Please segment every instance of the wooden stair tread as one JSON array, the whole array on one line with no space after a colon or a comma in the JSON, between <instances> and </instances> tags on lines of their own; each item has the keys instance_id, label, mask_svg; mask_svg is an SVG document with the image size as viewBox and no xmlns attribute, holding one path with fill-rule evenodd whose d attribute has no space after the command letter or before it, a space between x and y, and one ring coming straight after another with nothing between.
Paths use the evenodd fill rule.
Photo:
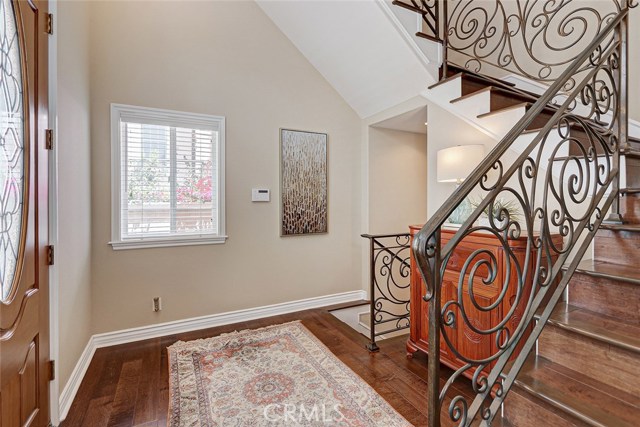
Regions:
<instances>
[{"instance_id":1,"label":"wooden stair tread","mask_svg":"<svg viewBox=\"0 0 640 427\"><path fill-rule=\"evenodd\" d=\"M640 415L640 407L635 401L630 403L617 397L616 390L607 385L551 361L543 357L532 354L524 365L515 382L517 386L554 407L567 413L591 426L604 427L612 426L621 427L637 426L637 420ZM508 395L504 405L508 405Z\"/></svg>"},{"instance_id":2,"label":"wooden stair tread","mask_svg":"<svg viewBox=\"0 0 640 427\"><path fill-rule=\"evenodd\" d=\"M476 117L481 118L488 117L502 113L511 110L519 108L525 108L527 111L535 104L532 102L525 101L518 104L513 105L485 113L482 114ZM545 106L540 114L545 113L552 115L557 111L555 108L549 106ZM541 127L537 129L542 129Z\"/></svg>"},{"instance_id":3,"label":"wooden stair tread","mask_svg":"<svg viewBox=\"0 0 640 427\"><path fill-rule=\"evenodd\" d=\"M449 82L459 78L476 82L485 84L487 86L498 84L502 84L506 87L512 87L516 86L512 83L504 82L492 79L481 75L475 74L466 70L455 68L452 70L450 66L449 75L445 78L441 79L441 80L428 87L428 89L432 89Z\"/></svg>"},{"instance_id":4,"label":"wooden stair tread","mask_svg":"<svg viewBox=\"0 0 640 427\"><path fill-rule=\"evenodd\" d=\"M554 310L549 319L548 323L563 329L630 351L640 354L640 325L627 323L622 319L608 316L571 305L560 304Z\"/></svg>"},{"instance_id":5,"label":"wooden stair tread","mask_svg":"<svg viewBox=\"0 0 640 427\"><path fill-rule=\"evenodd\" d=\"M640 224L610 224L605 223L601 224L600 229L614 231L638 232L640 232ZM625 190L621 190L622 193Z\"/></svg>"},{"instance_id":6,"label":"wooden stair tread","mask_svg":"<svg viewBox=\"0 0 640 427\"><path fill-rule=\"evenodd\" d=\"M503 81L476 73L470 70L450 64L448 64L448 75L463 74L467 78L475 79L480 80L491 84L496 82L509 87L513 87L517 86L513 83Z\"/></svg>"},{"instance_id":7,"label":"wooden stair tread","mask_svg":"<svg viewBox=\"0 0 640 427\"><path fill-rule=\"evenodd\" d=\"M623 194L639 194L640 192L640 188L625 188L627 189L622 189L619 191Z\"/></svg>"},{"instance_id":8,"label":"wooden stair tread","mask_svg":"<svg viewBox=\"0 0 640 427\"><path fill-rule=\"evenodd\" d=\"M532 104L528 102L524 102L517 104L506 107L478 115L477 118L482 118L489 117L512 110L522 108L527 108Z\"/></svg>"},{"instance_id":9,"label":"wooden stair tread","mask_svg":"<svg viewBox=\"0 0 640 427\"><path fill-rule=\"evenodd\" d=\"M621 149L621 154L623 154L626 156L640 158L640 150L629 147L627 147Z\"/></svg>"},{"instance_id":10,"label":"wooden stair tread","mask_svg":"<svg viewBox=\"0 0 640 427\"><path fill-rule=\"evenodd\" d=\"M640 269L621 264L616 264L603 261L585 260L578 265L576 272L588 275L595 277L599 277L613 280L626 282L640 285Z\"/></svg>"},{"instance_id":11,"label":"wooden stair tread","mask_svg":"<svg viewBox=\"0 0 640 427\"><path fill-rule=\"evenodd\" d=\"M486 92L490 92L491 90L491 86L488 86L484 88L474 92L464 95L461 96L450 101L451 104L454 104L469 98L480 94Z\"/></svg>"},{"instance_id":12,"label":"wooden stair tread","mask_svg":"<svg viewBox=\"0 0 640 427\"><path fill-rule=\"evenodd\" d=\"M458 78L462 78L464 74L464 73L460 72L451 75L446 78L442 79L434 84L428 87L429 90L433 89L441 85L445 84Z\"/></svg>"},{"instance_id":13,"label":"wooden stair tread","mask_svg":"<svg viewBox=\"0 0 640 427\"><path fill-rule=\"evenodd\" d=\"M478 94L489 91L489 92L501 95L504 95L509 98L515 100L520 100L522 104L522 102L530 102L535 101L535 97L533 95L523 94L518 93L511 90L493 85L488 84L487 86L479 90L467 94L457 98L450 101L453 104L461 101L471 97ZM508 106L503 108L508 108L512 106Z\"/></svg>"}]
</instances>

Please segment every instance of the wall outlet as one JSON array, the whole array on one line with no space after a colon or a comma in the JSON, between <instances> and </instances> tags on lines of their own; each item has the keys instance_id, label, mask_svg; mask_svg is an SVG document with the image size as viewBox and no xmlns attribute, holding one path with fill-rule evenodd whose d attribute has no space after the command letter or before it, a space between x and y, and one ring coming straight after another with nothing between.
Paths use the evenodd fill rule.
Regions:
<instances>
[{"instance_id":1,"label":"wall outlet","mask_svg":"<svg viewBox=\"0 0 640 427\"><path fill-rule=\"evenodd\" d=\"M158 312L161 311L162 307L161 301L161 297L154 297L153 300L152 308L154 312Z\"/></svg>"}]
</instances>

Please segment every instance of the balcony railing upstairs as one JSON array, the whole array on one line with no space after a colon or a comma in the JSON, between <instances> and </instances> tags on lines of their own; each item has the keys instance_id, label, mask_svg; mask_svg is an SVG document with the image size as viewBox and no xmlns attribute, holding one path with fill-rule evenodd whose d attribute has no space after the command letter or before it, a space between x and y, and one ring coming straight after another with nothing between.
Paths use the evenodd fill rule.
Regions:
<instances>
[{"instance_id":1,"label":"balcony railing upstairs","mask_svg":"<svg viewBox=\"0 0 640 427\"><path fill-rule=\"evenodd\" d=\"M452 0L441 2L445 25L440 34L447 52L443 75L452 59L468 57L460 66L481 74L487 64L500 72L516 72L549 86L546 91L429 220L415 237L412 251L425 284L424 298L429 304L429 353L438 356L442 344L465 364L448 379L441 379L439 357L428 357L428 408L429 426L439 427L442 416L461 426L475 425L490 426L557 303L561 299L569 281L603 221L621 221L619 210L620 151L628 142L628 17L632 2L608 0L611 11L604 14L587 2L557 1ZM507 273L499 277L497 262L488 251L478 250L464 256L456 292L468 292L470 299L442 291L444 273L454 253L471 233L489 233L500 241L504 249ZM472 357L458 347L452 335L455 327L463 327L494 342L492 354ZM479 201L466 221L444 246L441 242L441 228L457 207L469 196ZM550 109L553 114L542 128L523 144L521 137L542 112ZM475 396L457 395L452 383L464 374L471 377ZM501 292L496 301L482 303L474 296L481 286L498 286ZM485 313L496 320L489 329L470 322L469 310ZM525 237L527 246L526 257L517 257L510 251L508 239ZM506 199L517 205L521 214L517 216L500 207ZM488 225L475 225L483 212L491 212ZM507 293L512 299L508 313L499 309ZM520 148L512 150L518 138ZM540 54L540 49L546 49L547 56Z\"/></svg>"}]
</instances>

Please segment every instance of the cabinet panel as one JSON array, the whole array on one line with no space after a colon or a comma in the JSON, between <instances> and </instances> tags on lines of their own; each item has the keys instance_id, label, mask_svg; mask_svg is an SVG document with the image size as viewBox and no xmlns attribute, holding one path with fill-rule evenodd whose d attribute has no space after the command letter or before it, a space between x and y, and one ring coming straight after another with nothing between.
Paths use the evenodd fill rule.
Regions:
<instances>
[{"instance_id":1,"label":"cabinet panel","mask_svg":"<svg viewBox=\"0 0 640 427\"><path fill-rule=\"evenodd\" d=\"M502 263L506 266L511 263L511 269L507 285L508 287L503 305L504 315L507 316L509 312L516 303L518 276L514 260L506 260ZM513 335L523 319L525 307L524 301L529 300L531 293L531 286L525 286L519 301L507 325L510 335ZM525 250L513 250L514 254L518 260L519 264L524 266ZM527 274L528 278L528 282L531 282L531 275L534 269L530 267ZM524 341L522 341L516 348L516 354L521 351ZM533 324L528 327L527 335L530 333L534 326Z\"/></svg>"},{"instance_id":2,"label":"cabinet panel","mask_svg":"<svg viewBox=\"0 0 640 427\"><path fill-rule=\"evenodd\" d=\"M421 314L418 319L420 325L418 334L419 338L419 342L424 349L428 349L429 325L428 321L429 303L423 300L421 302ZM445 303L455 297L451 283L443 280L441 302L441 307L443 307ZM449 354L450 350L444 338L441 335L440 346L441 353ZM454 347L457 341L457 335L454 330L454 333L449 333L450 340L451 340Z\"/></svg>"},{"instance_id":3,"label":"cabinet panel","mask_svg":"<svg viewBox=\"0 0 640 427\"><path fill-rule=\"evenodd\" d=\"M476 329L487 330L498 324L514 303L518 280L514 260L509 261L511 268L509 272L504 249L497 238L488 233L473 233L465 238L458 246L449 259L444 273L442 287L442 305L451 300L457 301L460 295L469 321ZM483 359L495 353L497 346L495 334L485 335L477 333L461 318L460 309L456 306L450 306L456 317L456 323L447 330L449 339L460 355L473 359ZM412 258L411 281L412 292L411 311L411 334L407 344L409 354L418 350L428 352L428 304L422 300L424 286L416 265ZM486 307L495 302L504 284L505 276L509 275L509 288L502 302L491 311L483 311L474 306L468 293L468 274L461 283L463 291L459 296L458 289L462 267L472 253L479 249L486 251L474 257L473 263L490 258L490 252L495 258L498 271L494 282L486 286L481 280L488 275L488 267L481 267L475 272L474 291L476 302L482 307ZM443 338L441 338L441 361L450 367L458 368L465 364L450 349ZM509 240L509 247L516 257L519 265L523 266L527 248L527 236L521 238ZM522 319L524 306L520 306L508 325L511 333ZM528 299L531 291L531 276L532 266L528 266L529 271L521 304ZM442 229L442 246L446 244L456 231ZM422 228L413 225L410 229L412 237ZM559 245L562 241L560 236L553 236ZM466 377L473 375L473 369L465 373Z\"/></svg>"},{"instance_id":4,"label":"cabinet panel","mask_svg":"<svg viewBox=\"0 0 640 427\"><path fill-rule=\"evenodd\" d=\"M489 312L480 310L473 305L470 295L466 290L462 293L464 310L468 318L468 323L463 319L461 313L458 311L457 324L458 341L457 346L458 351L463 357L477 360L489 357L495 347L495 334L489 335L480 334L471 327L470 324L477 330L487 330L491 328L494 322L495 314L499 311L499 307ZM488 306L495 301L495 297L490 297L475 293L475 300L479 306L484 307Z\"/></svg>"},{"instance_id":5,"label":"cabinet panel","mask_svg":"<svg viewBox=\"0 0 640 427\"><path fill-rule=\"evenodd\" d=\"M458 272L461 271L465 263L475 250L479 250L478 246L472 246L463 244L459 244L453 251L449 259L446 267L448 271L454 271ZM488 260L490 259L489 255L485 253L481 253L474 257L474 262L482 260ZM481 267L478 271L477 275L486 275L487 271L486 267Z\"/></svg>"}]
</instances>

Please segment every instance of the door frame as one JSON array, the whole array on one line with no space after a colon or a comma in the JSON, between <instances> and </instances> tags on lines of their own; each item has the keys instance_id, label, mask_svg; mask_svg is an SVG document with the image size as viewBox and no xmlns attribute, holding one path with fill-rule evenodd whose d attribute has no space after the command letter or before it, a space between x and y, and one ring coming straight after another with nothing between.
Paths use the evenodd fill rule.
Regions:
<instances>
[{"instance_id":1,"label":"door frame","mask_svg":"<svg viewBox=\"0 0 640 427\"><path fill-rule=\"evenodd\" d=\"M56 248L58 243L58 195L57 126L57 6L57 0L49 0L48 8L52 16L54 32L48 38L48 49L49 54L48 69L49 126L53 131L53 148L49 154L49 244ZM58 426L60 422L60 399L59 366L59 275L57 263L49 267L49 313L50 334L49 332L50 360L55 361L55 367L54 380L49 383L50 417L53 426Z\"/></svg>"}]
</instances>

